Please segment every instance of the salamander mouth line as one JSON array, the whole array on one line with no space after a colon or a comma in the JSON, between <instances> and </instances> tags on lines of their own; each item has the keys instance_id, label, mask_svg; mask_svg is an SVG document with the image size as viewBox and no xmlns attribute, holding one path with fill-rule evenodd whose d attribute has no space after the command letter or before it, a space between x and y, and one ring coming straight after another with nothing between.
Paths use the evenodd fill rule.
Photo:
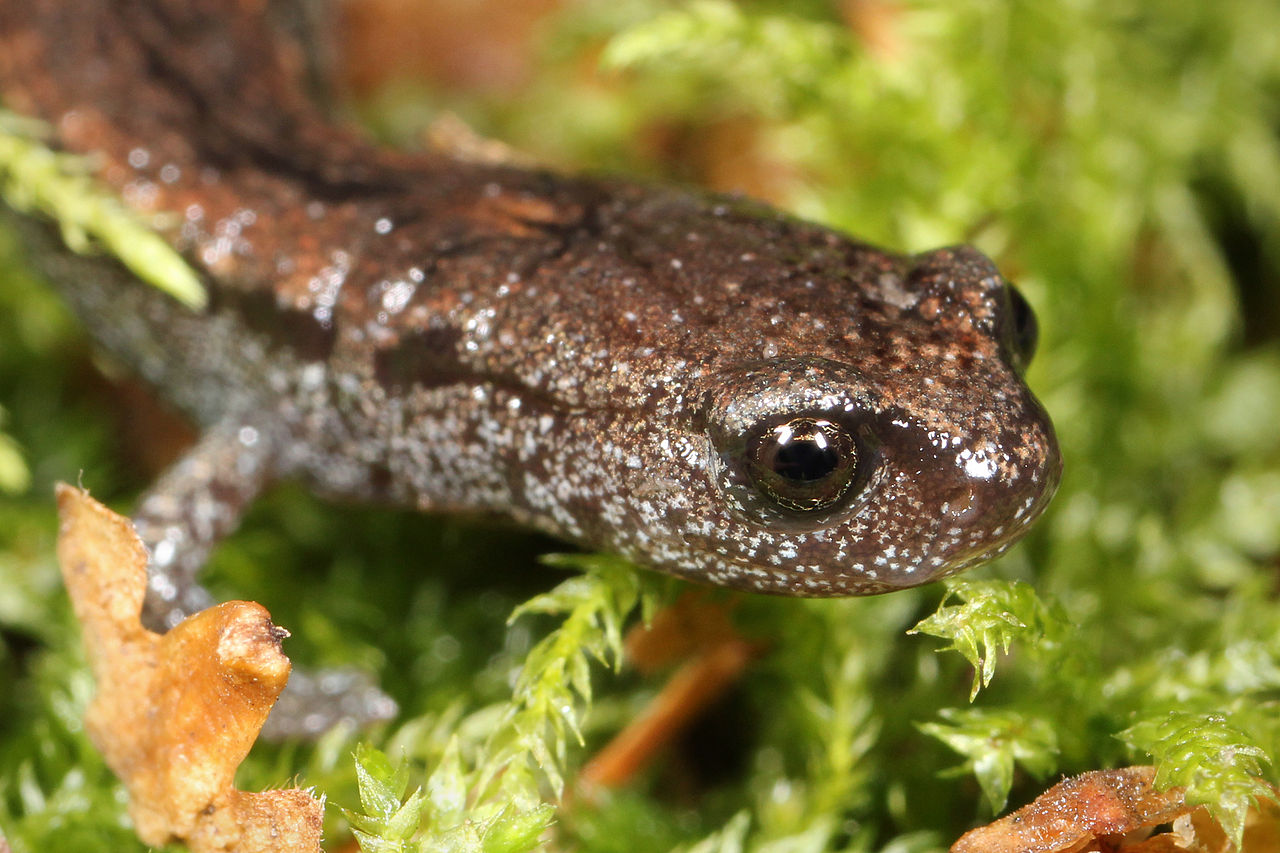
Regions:
<instances>
[{"instance_id":1,"label":"salamander mouth line","mask_svg":"<svg viewBox=\"0 0 1280 853\"><path fill-rule=\"evenodd\" d=\"M935 556L935 545L949 537L942 533L942 524L934 525L934 532L923 546L918 568L907 574L908 578L917 573L928 573L928 579L925 583L950 575L987 561L1005 552L1019 541L1039 514L1039 506L1031 508L1021 519L1007 521L999 538L984 542L977 550L958 549L964 556L945 560L939 567L926 566ZM671 538L707 560L738 569L751 576L822 577L855 580L867 576L866 568L848 572L840 569L834 560L806 566L802 572L794 565L789 567L785 561L775 566L763 567L759 561L741 555L729 553L701 544L706 538L702 533L696 538L677 535ZM902 574L901 570L889 571L888 566L876 567L879 576L872 578L876 583L895 588L905 588L920 585L919 581L898 584L893 581L893 576Z\"/></svg>"}]
</instances>

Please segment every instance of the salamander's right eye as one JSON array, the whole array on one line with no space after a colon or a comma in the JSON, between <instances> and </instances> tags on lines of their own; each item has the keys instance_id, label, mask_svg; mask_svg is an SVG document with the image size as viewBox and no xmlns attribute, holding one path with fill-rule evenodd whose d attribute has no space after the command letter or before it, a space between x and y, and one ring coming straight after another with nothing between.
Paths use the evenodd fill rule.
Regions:
<instances>
[{"instance_id":1,"label":"salamander's right eye","mask_svg":"<svg viewBox=\"0 0 1280 853\"><path fill-rule=\"evenodd\" d=\"M816 513L837 505L849 494L858 473L858 449L853 437L847 429L836 422L819 417L797 417L759 428L748 438L746 449L746 474L764 496L783 509L800 513Z\"/></svg>"}]
</instances>

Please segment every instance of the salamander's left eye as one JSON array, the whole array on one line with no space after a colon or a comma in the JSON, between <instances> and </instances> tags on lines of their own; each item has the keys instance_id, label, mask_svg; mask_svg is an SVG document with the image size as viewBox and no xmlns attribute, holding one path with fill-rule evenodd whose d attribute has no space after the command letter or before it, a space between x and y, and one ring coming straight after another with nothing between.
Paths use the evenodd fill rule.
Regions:
<instances>
[{"instance_id":1,"label":"salamander's left eye","mask_svg":"<svg viewBox=\"0 0 1280 853\"><path fill-rule=\"evenodd\" d=\"M1016 287L1009 285L1008 289L1009 305L1009 316L1006 328L1006 347L1015 369L1024 372L1031 362L1037 347L1039 332L1036 316L1032 308Z\"/></svg>"},{"instance_id":2,"label":"salamander's left eye","mask_svg":"<svg viewBox=\"0 0 1280 853\"><path fill-rule=\"evenodd\" d=\"M769 499L781 507L794 512L810 513L825 510L839 503L849 492L858 472L858 451L854 439L844 427L832 421L816 417L797 417L783 423L764 427L749 437L746 449L746 471L753 484Z\"/></svg>"}]
</instances>

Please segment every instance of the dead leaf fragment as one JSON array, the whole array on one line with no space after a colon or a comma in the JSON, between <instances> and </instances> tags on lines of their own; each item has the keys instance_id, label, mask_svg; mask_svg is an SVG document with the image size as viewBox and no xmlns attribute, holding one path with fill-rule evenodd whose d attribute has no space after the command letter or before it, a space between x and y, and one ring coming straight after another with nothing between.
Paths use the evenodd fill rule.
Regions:
<instances>
[{"instance_id":1,"label":"dead leaf fragment","mask_svg":"<svg viewBox=\"0 0 1280 853\"><path fill-rule=\"evenodd\" d=\"M1187 805L1181 787L1157 792L1153 787L1155 771L1151 766L1139 766L1112 770L1092 771L1061 781L1025 807L990 824L968 832L951 847L951 853L1149 853L1232 853L1235 849L1222 828L1204 807ZM1272 801L1258 803L1247 816L1242 853L1280 853L1280 808ZM1157 826L1172 824L1172 831L1151 835Z\"/></svg>"},{"instance_id":2,"label":"dead leaf fragment","mask_svg":"<svg viewBox=\"0 0 1280 853\"><path fill-rule=\"evenodd\" d=\"M86 715L86 731L130 793L130 809L140 840L155 847L175 840L185 841L193 852L250 853L257 851L320 851L322 806L307 791L238 792L233 785L235 771L247 754L288 677L290 665L279 646L286 633L272 624L265 609L253 602L229 602L197 614L162 636L146 630L139 619L146 586L146 552L128 520L109 511L81 490L59 484L57 493L61 522L58 551L64 577L83 635L98 691Z\"/></svg>"},{"instance_id":3,"label":"dead leaf fragment","mask_svg":"<svg viewBox=\"0 0 1280 853\"><path fill-rule=\"evenodd\" d=\"M1077 853L1099 838L1122 836L1139 828L1169 822L1191 810L1185 803L1180 789L1159 793L1153 791L1154 767L1132 767L1115 770L1093 771L1061 781L1030 804L995 822L967 833L951 848L953 853Z\"/></svg>"}]
</instances>

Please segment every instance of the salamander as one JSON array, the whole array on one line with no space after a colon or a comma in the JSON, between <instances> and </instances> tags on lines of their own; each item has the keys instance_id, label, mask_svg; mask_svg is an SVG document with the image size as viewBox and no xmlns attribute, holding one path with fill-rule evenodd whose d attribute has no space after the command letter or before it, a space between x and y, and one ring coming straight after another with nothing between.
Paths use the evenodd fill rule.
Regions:
<instances>
[{"instance_id":1,"label":"salamander","mask_svg":"<svg viewBox=\"0 0 1280 853\"><path fill-rule=\"evenodd\" d=\"M201 439L140 501L135 521L153 557L147 617L162 627L209 603L195 581L201 562L266 485L281 478L300 478L322 495L442 511L482 511L697 582L792 596L869 595L926 583L991 559L1021 537L1056 489L1062 463L1050 420L1021 377L1035 347L1035 315L981 252L962 245L911 255L884 250L741 198L377 146L331 120L304 95L298 54L248 3L225 0L0 0L0 96L7 108L48 123L52 148L91 157L93 175L137 212L167 212L159 231L200 276L210 301L195 312L143 283L111 257L71 253L48 222L17 218L36 259L99 341L199 424Z\"/></svg>"}]
</instances>

